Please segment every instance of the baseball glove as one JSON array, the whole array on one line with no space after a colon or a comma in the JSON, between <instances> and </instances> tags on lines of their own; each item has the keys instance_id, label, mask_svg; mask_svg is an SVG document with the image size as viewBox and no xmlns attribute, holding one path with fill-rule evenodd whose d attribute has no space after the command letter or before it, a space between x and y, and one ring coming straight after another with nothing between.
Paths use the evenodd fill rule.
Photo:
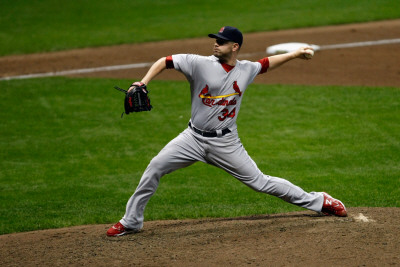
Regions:
<instances>
[{"instance_id":1,"label":"baseball glove","mask_svg":"<svg viewBox=\"0 0 400 267\"><path fill-rule=\"evenodd\" d=\"M133 89L129 91L130 90L125 90L120 88L116 85L114 88L125 93L124 106L125 111L122 113L121 118L125 112L125 114L128 114L133 112L150 111L152 108L148 95L148 91L145 84L138 82L134 82L129 88L133 87Z\"/></svg>"}]
</instances>

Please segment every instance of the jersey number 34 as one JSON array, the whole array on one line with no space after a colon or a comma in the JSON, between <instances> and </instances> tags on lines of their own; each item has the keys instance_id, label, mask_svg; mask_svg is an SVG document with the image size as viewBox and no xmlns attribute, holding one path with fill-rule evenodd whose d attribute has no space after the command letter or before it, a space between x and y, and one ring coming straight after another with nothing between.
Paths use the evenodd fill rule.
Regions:
<instances>
[{"instance_id":1,"label":"jersey number 34","mask_svg":"<svg viewBox=\"0 0 400 267\"><path fill-rule=\"evenodd\" d=\"M222 116L218 116L218 118L220 121L224 121L227 117L231 118L235 117L236 110L236 106L232 111L229 112L228 108L227 110L226 108L221 111L222 112Z\"/></svg>"}]
</instances>

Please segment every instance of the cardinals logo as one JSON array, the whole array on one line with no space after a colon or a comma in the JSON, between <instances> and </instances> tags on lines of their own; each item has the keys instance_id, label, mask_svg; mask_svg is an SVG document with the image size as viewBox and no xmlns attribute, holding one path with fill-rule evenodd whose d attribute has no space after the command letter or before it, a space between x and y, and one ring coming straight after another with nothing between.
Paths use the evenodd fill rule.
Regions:
<instances>
[{"instance_id":1,"label":"cardinals logo","mask_svg":"<svg viewBox=\"0 0 400 267\"><path fill-rule=\"evenodd\" d=\"M242 93L240 90L239 86L237 85L237 81L234 81L233 86L233 88L235 91L239 96L240 98Z\"/></svg>"},{"instance_id":2,"label":"cardinals logo","mask_svg":"<svg viewBox=\"0 0 400 267\"><path fill-rule=\"evenodd\" d=\"M203 88L199 95L200 98L205 98L210 96L209 92L208 94L209 88L207 84L205 87L206 88Z\"/></svg>"},{"instance_id":3,"label":"cardinals logo","mask_svg":"<svg viewBox=\"0 0 400 267\"><path fill-rule=\"evenodd\" d=\"M239 95L240 98L242 94L242 93L237 83L237 81L234 81L232 86L235 92L235 93L230 94L226 95L216 96L212 96L209 92L209 88L207 84L201 91L199 95L199 97L204 99L205 98L209 98L213 99L224 98L235 95Z\"/></svg>"},{"instance_id":4,"label":"cardinals logo","mask_svg":"<svg viewBox=\"0 0 400 267\"><path fill-rule=\"evenodd\" d=\"M212 96L209 92L209 86L207 85L202 89L199 95L199 98L201 98L204 105L211 107L215 105L224 106L236 105L236 99L227 100L224 98L232 96L237 95L241 98L242 93L236 81L234 82L233 83L233 88L235 92L230 94L218 96Z\"/></svg>"}]
</instances>

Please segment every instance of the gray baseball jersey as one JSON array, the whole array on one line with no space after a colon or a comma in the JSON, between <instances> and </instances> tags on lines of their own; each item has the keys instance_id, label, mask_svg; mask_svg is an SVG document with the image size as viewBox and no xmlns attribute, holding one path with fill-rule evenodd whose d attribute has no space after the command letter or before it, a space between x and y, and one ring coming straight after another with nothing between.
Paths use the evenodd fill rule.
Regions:
<instances>
[{"instance_id":1,"label":"gray baseball jersey","mask_svg":"<svg viewBox=\"0 0 400 267\"><path fill-rule=\"evenodd\" d=\"M190 84L191 92L192 111L190 126L170 142L153 158L143 174L136 190L127 203L125 215L119 222L127 228L139 230L143 226L145 206L158 187L161 177L178 169L186 167L198 161L213 165L224 170L248 186L256 191L276 196L290 203L315 211L321 211L324 197L322 193L312 192L308 193L299 187L284 179L263 174L248 154L240 141L237 131L236 121L243 95L248 86L258 74L266 72L269 62L267 58L257 62L237 61L235 66L231 67L220 63L216 57L212 56L207 57L195 55L180 54L167 57L166 62L168 68L174 68L185 75ZM217 136L205 136L204 131L208 133L219 132Z\"/></svg>"},{"instance_id":2,"label":"gray baseball jersey","mask_svg":"<svg viewBox=\"0 0 400 267\"><path fill-rule=\"evenodd\" d=\"M204 131L213 131L228 128L233 131L237 129L236 122L244 93L248 86L261 71L261 65L259 62L239 61L233 69L227 71L215 56L208 57L188 54L172 55L173 64L175 69L182 72L186 77L190 84L191 94L191 121L195 127Z\"/></svg>"}]
</instances>

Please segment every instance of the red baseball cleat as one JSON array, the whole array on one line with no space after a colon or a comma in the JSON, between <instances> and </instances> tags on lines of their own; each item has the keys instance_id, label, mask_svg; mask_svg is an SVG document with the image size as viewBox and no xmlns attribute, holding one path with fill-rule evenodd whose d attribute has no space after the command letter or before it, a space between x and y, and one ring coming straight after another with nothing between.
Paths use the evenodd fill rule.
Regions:
<instances>
[{"instance_id":1,"label":"red baseball cleat","mask_svg":"<svg viewBox=\"0 0 400 267\"><path fill-rule=\"evenodd\" d=\"M347 212L345 207L343 203L339 200L335 199L328 194L324 192L323 195L324 195L324 199L323 206L321 212L326 215L333 215L341 217L345 217L347 216Z\"/></svg>"},{"instance_id":2,"label":"red baseball cleat","mask_svg":"<svg viewBox=\"0 0 400 267\"><path fill-rule=\"evenodd\" d=\"M138 232L138 231L134 229L130 229L126 228L119 222L115 224L115 225L108 229L107 234L107 236L120 236L128 234L130 234Z\"/></svg>"}]
</instances>

